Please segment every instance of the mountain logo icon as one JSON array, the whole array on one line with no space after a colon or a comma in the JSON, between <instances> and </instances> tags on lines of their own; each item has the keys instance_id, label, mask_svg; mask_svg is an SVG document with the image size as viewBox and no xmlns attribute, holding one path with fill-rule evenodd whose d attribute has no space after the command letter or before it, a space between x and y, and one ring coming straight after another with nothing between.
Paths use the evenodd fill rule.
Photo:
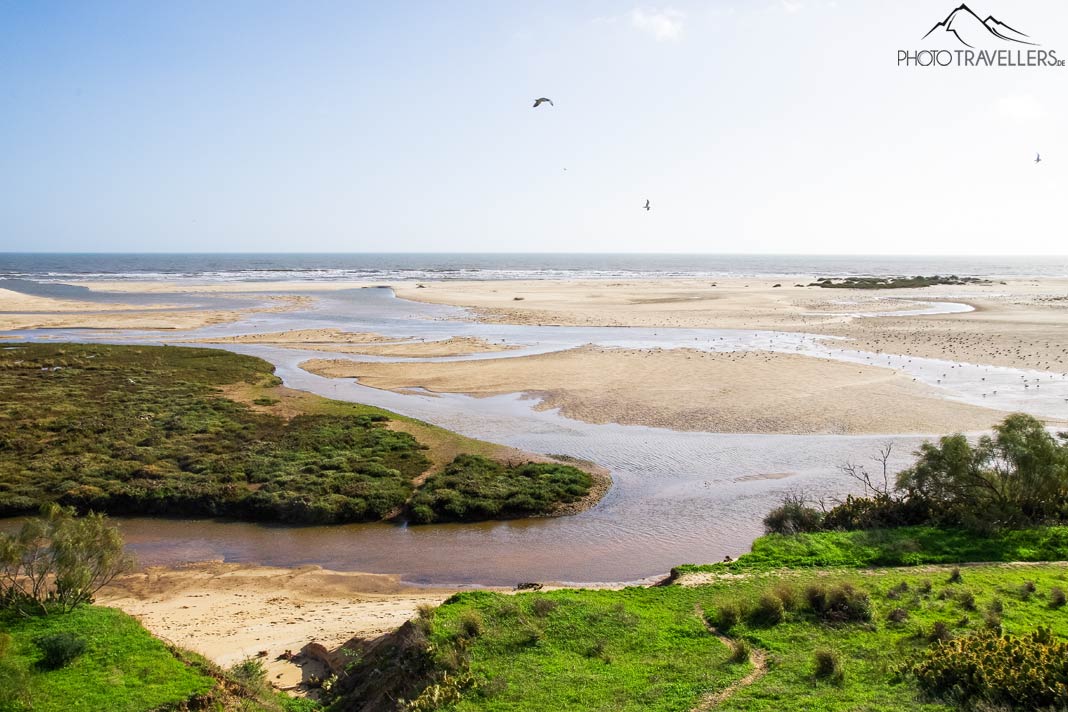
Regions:
<instances>
[{"instance_id":1,"label":"mountain logo icon","mask_svg":"<svg viewBox=\"0 0 1068 712\"><path fill-rule=\"evenodd\" d=\"M923 40L940 31L953 35L962 44L971 49L992 39L1021 44L1039 46L1029 36L1000 21L992 15L983 20L964 3L956 8L943 20L937 23L924 36Z\"/></svg>"}]
</instances>

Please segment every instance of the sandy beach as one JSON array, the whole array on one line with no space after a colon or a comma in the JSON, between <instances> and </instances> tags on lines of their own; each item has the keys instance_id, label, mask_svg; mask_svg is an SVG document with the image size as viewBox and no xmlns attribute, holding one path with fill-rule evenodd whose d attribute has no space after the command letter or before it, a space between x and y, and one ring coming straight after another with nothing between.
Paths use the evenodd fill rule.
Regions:
<instances>
[{"instance_id":1,"label":"sandy beach","mask_svg":"<svg viewBox=\"0 0 1068 712\"><path fill-rule=\"evenodd\" d=\"M154 305L150 307L133 303L103 303L32 296L0 288L0 330L85 328L100 329L183 330L236 321L252 313L275 313L294 310L308 306L312 298L305 295L265 295L261 305L244 309L214 310L197 309L183 304Z\"/></svg>"},{"instance_id":2,"label":"sandy beach","mask_svg":"<svg viewBox=\"0 0 1068 712\"><path fill-rule=\"evenodd\" d=\"M400 391L418 387L434 392L462 393L479 397L521 392L540 398L539 409L559 408L563 415L588 422L643 425L687 431L738 433L843 434L925 433L984 430L1006 415L997 411L944 400L933 390L889 369L856 365L797 355L760 352L717 354L686 350L650 350L610 349L589 346L562 352L526 357L443 363L362 363L332 360L315 360L303 363L305 370L333 377L353 377L368 386Z\"/></svg>"},{"instance_id":3,"label":"sandy beach","mask_svg":"<svg viewBox=\"0 0 1068 712\"><path fill-rule=\"evenodd\" d=\"M811 277L776 280L735 278L710 281L679 279L619 281L434 282L419 290L407 282L393 285L398 296L406 299L468 307L481 320L500 323L582 326L616 326L759 329L826 334L853 338L855 348L987 365L1068 371L1068 279L1011 279L984 284L893 290L825 289L801 286L812 281ZM962 302L973 306L976 311L952 315L852 318L850 313L890 313L917 308L909 300Z\"/></svg>"},{"instance_id":4,"label":"sandy beach","mask_svg":"<svg viewBox=\"0 0 1068 712\"><path fill-rule=\"evenodd\" d=\"M120 609L137 617L154 635L202 654L224 667L264 651L269 680L281 689L297 685L306 672L296 663L277 659L286 650L296 653L312 640L332 649L353 637L373 637L392 630L415 615L420 604L437 605L455 591L412 587L401 584L396 576L329 571L313 566L289 569L207 562L174 569L156 567L123 577L102 591L97 602ZM318 673L319 667L310 665L307 672Z\"/></svg>"}]
</instances>

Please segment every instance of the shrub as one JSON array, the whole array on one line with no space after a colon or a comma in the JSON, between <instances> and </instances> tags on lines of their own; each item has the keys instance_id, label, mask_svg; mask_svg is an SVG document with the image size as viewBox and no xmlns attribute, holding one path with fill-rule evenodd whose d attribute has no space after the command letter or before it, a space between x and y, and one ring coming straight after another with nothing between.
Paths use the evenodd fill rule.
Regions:
<instances>
[{"instance_id":1,"label":"shrub","mask_svg":"<svg viewBox=\"0 0 1068 712\"><path fill-rule=\"evenodd\" d=\"M868 594L855 588L850 583L843 583L829 588L819 585L810 586L806 593L806 598L813 613L823 620L831 623L864 622L871 620L871 606Z\"/></svg>"},{"instance_id":2,"label":"shrub","mask_svg":"<svg viewBox=\"0 0 1068 712\"><path fill-rule=\"evenodd\" d=\"M887 616L888 621L895 623L901 623L907 620L909 615L907 610L899 607L891 610Z\"/></svg>"},{"instance_id":3,"label":"shrub","mask_svg":"<svg viewBox=\"0 0 1068 712\"><path fill-rule=\"evenodd\" d=\"M921 595L929 595L932 590L932 584L929 580L925 580L920 584L919 591Z\"/></svg>"},{"instance_id":4,"label":"shrub","mask_svg":"<svg viewBox=\"0 0 1068 712\"><path fill-rule=\"evenodd\" d=\"M992 631L984 631L971 636L937 644L926 652L920 662L912 666L912 672L922 689L930 695L948 700L967 708L980 704L1018 709L1050 709L1063 706L1068 685L1068 667L1063 663L1068 656L1068 643L1055 640L1049 629L1040 629L1025 636L1000 635Z\"/></svg>"},{"instance_id":5,"label":"shrub","mask_svg":"<svg viewBox=\"0 0 1068 712\"><path fill-rule=\"evenodd\" d=\"M718 629L725 632L730 630L745 617L739 605L735 603L729 603L721 606L717 609L714 617L709 621Z\"/></svg>"},{"instance_id":6,"label":"shrub","mask_svg":"<svg viewBox=\"0 0 1068 712\"><path fill-rule=\"evenodd\" d=\"M893 587L887 592L886 597L891 600L896 600L909 590L908 583L903 581Z\"/></svg>"},{"instance_id":7,"label":"shrub","mask_svg":"<svg viewBox=\"0 0 1068 712\"><path fill-rule=\"evenodd\" d=\"M878 495L871 497L860 497L848 496L845 501L830 509L824 517L822 525L825 530L835 530L884 529L928 523L931 519L930 505L924 498Z\"/></svg>"},{"instance_id":8,"label":"shrub","mask_svg":"<svg viewBox=\"0 0 1068 712\"><path fill-rule=\"evenodd\" d=\"M733 664L741 664L749 661L751 652L751 647L747 641L743 639L735 639L730 642L731 651L729 661Z\"/></svg>"},{"instance_id":9,"label":"shrub","mask_svg":"<svg viewBox=\"0 0 1068 712\"><path fill-rule=\"evenodd\" d=\"M774 533L787 535L820 531L822 527L823 513L817 509L807 506L807 499L801 494L788 494L784 496L782 504L767 514L763 521L766 533Z\"/></svg>"},{"instance_id":10,"label":"shrub","mask_svg":"<svg viewBox=\"0 0 1068 712\"><path fill-rule=\"evenodd\" d=\"M799 606L799 596L795 587L784 583L780 583L773 588L773 593L782 603L785 610L790 611L796 610Z\"/></svg>"},{"instance_id":11,"label":"shrub","mask_svg":"<svg viewBox=\"0 0 1068 712\"><path fill-rule=\"evenodd\" d=\"M1059 587L1053 587L1050 592L1050 607L1055 609L1065 606L1066 602L1066 596L1064 590Z\"/></svg>"},{"instance_id":12,"label":"shrub","mask_svg":"<svg viewBox=\"0 0 1068 712\"><path fill-rule=\"evenodd\" d=\"M948 625L943 621L936 621L926 636L929 642L934 643L949 641L953 638L952 632L949 629Z\"/></svg>"},{"instance_id":13,"label":"shrub","mask_svg":"<svg viewBox=\"0 0 1068 712\"><path fill-rule=\"evenodd\" d=\"M266 669L262 661L258 658L248 657L235 664L229 668L229 672L232 677L244 684L254 686L259 685L265 682L267 673Z\"/></svg>"},{"instance_id":14,"label":"shrub","mask_svg":"<svg viewBox=\"0 0 1068 712\"><path fill-rule=\"evenodd\" d=\"M988 611L999 614L1002 614L1004 611L1004 605L1000 598L994 597L988 607Z\"/></svg>"},{"instance_id":15,"label":"shrub","mask_svg":"<svg viewBox=\"0 0 1068 712\"><path fill-rule=\"evenodd\" d=\"M1002 633L1002 619L1001 614L993 610L988 610L984 615L984 626L988 629L998 634Z\"/></svg>"},{"instance_id":16,"label":"shrub","mask_svg":"<svg viewBox=\"0 0 1068 712\"><path fill-rule=\"evenodd\" d=\"M754 625L772 626L776 625L784 620L785 616L785 610L782 600L778 597L770 593L765 593L760 598L750 614L749 619Z\"/></svg>"},{"instance_id":17,"label":"shrub","mask_svg":"<svg viewBox=\"0 0 1068 712\"><path fill-rule=\"evenodd\" d=\"M459 620L460 634L467 639L478 637L481 633L483 628L483 619L477 611L471 610L465 612Z\"/></svg>"},{"instance_id":18,"label":"shrub","mask_svg":"<svg viewBox=\"0 0 1068 712\"><path fill-rule=\"evenodd\" d=\"M1021 586L1019 591L1021 599L1026 601L1036 592L1037 588L1033 581L1027 581Z\"/></svg>"},{"instance_id":19,"label":"shrub","mask_svg":"<svg viewBox=\"0 0 1068 712\"><path fill-rule=\"evenodd\" d=\"M834 650L826 648L820 648L815 651L814 656L814 677L818 679L829 681L839 685L844 679L844 672L839 654Z\"/></svg>"},{"instance_id":20,"label":"shrub","mask_svg":"<svg viewBox=\"0 0 1068 712\"><path fill-rule=\"evenodd\" d=\"M74 634L67 632L62 632L38 637L33 640L34 644L43 652L43 657L40 662L41 667L51 670L65 667L85 652L87 645L84 639Z\"/></svg>"},{"instance_id":21,"label":"shrub","mask_svg":"<svg viewBox=\"0 0 1068 712\"><path fill-rule=\"evenodd\" d=\"M962 591L957 598L959 603L965 610L972 611L976 610L976 603L974 595L969 591Z\"/></svg>"},{"instance_id":22,"label":"shrub","mask_svg":"<svg viewBox=\"0 0 1068 712\"><path fill-rule=\"evenodd\" d=\"M954 567L951 571L948 583L953 584L957 584L962 582L962 578L961 573L959 567Z\"/></svg>"}]
</instances>

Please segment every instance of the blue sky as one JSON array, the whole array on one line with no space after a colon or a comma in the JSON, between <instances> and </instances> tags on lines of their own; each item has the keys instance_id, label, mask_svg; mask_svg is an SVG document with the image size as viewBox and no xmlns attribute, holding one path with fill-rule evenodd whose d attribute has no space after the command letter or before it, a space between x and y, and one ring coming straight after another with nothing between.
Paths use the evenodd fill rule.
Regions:
<instances>
[{"instance_id":1,"label":"blue sky","mask_svg":"<svg viewBox=\"0 0 1068 712\"><path fill-rule=\"evenodd\" d=\"M1065 253L1068 69L907 69L896 66L896 50L922 48L920 37L955 6L955 2L788 0L643 4L586 1L529 3L0 2L0 250L117 251L623 251L840 253ZM1060 0L970 2L979 15L993 14L1068 59L1068 6ZM556 107L530 108L537 96L551 96Z\"/></svg>"}]
</instances>

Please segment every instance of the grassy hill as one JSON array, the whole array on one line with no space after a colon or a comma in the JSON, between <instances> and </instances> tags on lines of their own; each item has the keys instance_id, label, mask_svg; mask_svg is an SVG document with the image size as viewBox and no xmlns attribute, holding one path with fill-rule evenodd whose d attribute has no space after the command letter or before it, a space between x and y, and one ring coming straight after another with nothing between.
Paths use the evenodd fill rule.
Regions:
<instances>
[{"instance_id":1,"label":"grassy hill","mask_svg":"<svg viewBox=\"0 0 1068 712\"><path fill-rule=\"evenodd\" d=\"M1068 640L1068 566L1057 564L989 564L867 568L868 554L847 562L839 556L861 532L765 537L754 544L754 554L730 565L679 568L671 585L613 590L562 590L511 595L487 592L462 593L423 615L409 630L407 648L379 656L371 650L350 676L339 681L330 711L382 709L362 706L378 691L360 683L403 661L406 684L393 691L415 710L520 712L540 710L675 711L706 709L743 710L949 710L965 708L962 702L920 683L921 672L945 657L941 651L961 640L966 651L989 643L967 643L992 633L1021 636L1046 627L1054 640ZM1044 542L1043 554L1065 560L1064 532L1058 528L1044 533L1038 530L958 551L965 558L972 552L1019 552L1020 541ZM868 548L889 552L909 536L901 531L885 538ZM827 569L796 550L840 552L828 558L837 565ZM943 548L927 554L951 560L951 551L963 542L951 531ZM930 529L910 536L938 540Z\"/></svg>"}]
</instances>

